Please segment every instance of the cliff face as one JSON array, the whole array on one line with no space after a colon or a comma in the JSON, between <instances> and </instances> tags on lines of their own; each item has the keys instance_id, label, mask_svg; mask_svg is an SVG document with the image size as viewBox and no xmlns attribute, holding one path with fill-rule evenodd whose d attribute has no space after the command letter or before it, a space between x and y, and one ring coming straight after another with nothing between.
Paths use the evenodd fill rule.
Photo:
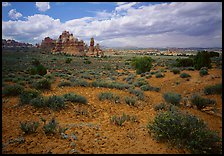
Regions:
<instances>
[{"instance_id":1,"label":"cliff face","mask_svg":"<svg viewBox=\"0 0 224 156\"><path fill-rule=\"evenodd\" d=\"M56 44L56 40L51 39L50 37L46 37L45 39L44 37L44 41L43 39L40 46L40 48L42 48L50 50L54 48Z\"/></svg>"}]
</instances>

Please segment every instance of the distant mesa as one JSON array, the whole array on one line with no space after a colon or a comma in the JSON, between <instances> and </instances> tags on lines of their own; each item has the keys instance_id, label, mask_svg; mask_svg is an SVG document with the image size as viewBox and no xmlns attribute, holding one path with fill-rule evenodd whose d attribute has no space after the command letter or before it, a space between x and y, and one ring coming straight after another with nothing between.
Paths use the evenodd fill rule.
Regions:
<instances>
[{"instance_id":1,"label":"distant mesa","mask_svg":"<svg viewBox=\"0 0 224 156\"><path fill-rule=\"evenodd\" d=\"M33 45L29 43L24 43L9 39L7 41L6 39L2 39L2 48L7 48L22 47L33 47Z\"/></svg>"},{"instance_id":2,"label":"distant mesa","mask_svg":"<svg viewBox=\"0 0 224 156\"><path fill-rule=\"evenodd\" d=\"M49 37L46 37L41 43L40 48L45 49L46 49L54 54L61 53L63 53L76 56L103 56L104 54L100 47L98 43L95 47L94 44L94 38L91 38L89 48L88 45L82 40L80 40L80 41L67 31L63 31L62 33L57 40L54 40Z\"/></svg>"}]
</instances>

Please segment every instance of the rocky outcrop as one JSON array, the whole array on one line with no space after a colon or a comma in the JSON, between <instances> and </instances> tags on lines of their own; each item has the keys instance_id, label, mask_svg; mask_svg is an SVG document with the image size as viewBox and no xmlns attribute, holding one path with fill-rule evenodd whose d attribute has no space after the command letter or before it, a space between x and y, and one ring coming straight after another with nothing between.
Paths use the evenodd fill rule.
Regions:
<instances>
[{"instance_id":1,"label":"rocky outcrop","mask_svg":"<svg viewBox=\"0 0 224 156\"><path fill-rule=\"evenodd\" d=\"M99 57L104 56L104 54L102 50L101 50L99 45L98 42L94 48L94 38L92 37L90 41L90 44L88 52L86 55L89 56L98 56Z\"/></svg>"},{"instance_id":2,"label":"rocky outcrop","mask_svg":"<svg viewBox=\"0 0 224 156\"><path fill-rule=\"evenodd\" d=\"M42 40L40 47L42 49L49 50L50 51L54 48L56 44L56 40L54 40L49 37L45 37L44 40Z\"/></svg>"},{"instance_id":3,"label":"rocky outcrop","mask_svg":"<svg viewBox=\"0 0 224 156\"><path fill-rule=\"evenodd\" d=\"M2 39L2 48L7 48L22 47L33 47L33 45L28 43L17 42L17 41L9 39L8 40L4 39Z\"/></svg>"},{"instance_id":4,"label":"rocky outcrop","mask_svg":"<svg viewBox=\"0 0 224 156\"><path fill-rule=\"evenodd\" d=\"M56 44L52 51L54 53L64 53L77 56L84 56L85 54L86 45L85 44L83 40L80 40L80 41L67 31L64 31L59 37L56 42Z\"/></svg>"}]
</instances>

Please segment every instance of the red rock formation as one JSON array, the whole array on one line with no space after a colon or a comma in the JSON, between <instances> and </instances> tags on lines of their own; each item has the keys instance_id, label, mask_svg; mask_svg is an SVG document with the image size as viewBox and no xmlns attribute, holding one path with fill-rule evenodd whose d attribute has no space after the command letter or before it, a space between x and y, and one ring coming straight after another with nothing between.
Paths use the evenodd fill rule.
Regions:
<instances>
[{"instance_id":1,"label":"red rock formation","mask_svg":"<svg viewBox=\"0 0 224 156\"><path fill-rule=\"evenodd\" d=\"M73 37L73 34L71 34L67 31L64 31L59 37L57 41L56 40L56 45L54 49L51 51L54 53L64 53L72 55L80 56L84 56L85 55L84 48L85 50L85 45L83 41L78 41L78 39Z\"/></svg>"},{"instance_id":2,"label":"red rock formation","mask_svg":"<svg viewBox=\"0 0 224 156\"><path fill-rule=\"evenodd\" d=\"M42 40L40 47L40 48L44 49L51 50L55 47L56 43L57 42L49 37L45 37L44 40Z\"/></svg>"}]
</instances>

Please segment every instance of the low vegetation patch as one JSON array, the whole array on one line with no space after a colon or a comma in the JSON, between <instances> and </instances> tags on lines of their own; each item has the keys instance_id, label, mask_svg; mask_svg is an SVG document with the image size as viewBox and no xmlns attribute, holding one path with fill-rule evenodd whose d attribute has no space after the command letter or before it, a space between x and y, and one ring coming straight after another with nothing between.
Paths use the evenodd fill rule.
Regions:
<instances>
[{"instance_id":1,"label":"low vegetation patch","mask_svg":"<svg viewBox=\"0 0 224 156\"><path fill-rule=\"evenodd\" d=\"M36 89L41 90L50 90L51 88L51 84L50 80L49 80L45 78L44 78L40 80L38 80L38 81L33 83L33 87Z\"/></svg>"},{"instance_id":2,"label":"low vegetation patch","mask_svg":"<svg viewBox=\"0 0 224 156\"><path fill-rule=\"evenodd\" d=\"M159 92L160 90L160 88L158 87L154 87L150 85L146 84L148 85L142 85L140 88L141 90L146 91L154 91Z\"/></svg>"},{"instance_id":3,"label":"low vegetation patch","mask_svg":"<svg viewBox=\"0 0 224 156\"><path fill-rule=\"evenodd\" d=\"M31 100L39 96L40 94L41 93L36 90L32 89L26 89L28 90L24 90L20 95L20 104L29 104Z\"/></svg>"},{"instance_id":4,"label":"low vegetation patch","mask_svg":"<svg viewBox=\"0 0 224 156\"><path fill-rule=\"evenodd\" d=\"M78 95L74 93L66 93L68 94L64 94L63 96L65 100L65 101L69 101L74 103L75 102L83 104L87 104L88 101L87 101L86 97L79 95Z\"/></svg>"},{"instance_id":5,"label":"low vegetation patch","mask_svg":"<svg viewBox=\"0 0 224 156\"><path fill-rule=\"evenodd\" d=\"M203 76L208 75L208 69L206 67L202 67L199 72L200 76Z\"/></svg>"},{"instance_id":6,"label":"low vegetation patch","mask_svg":"<svg viewBox=\"0 0 224 156\"><path fill-rule=\"evenodd\" d=\"M172 71L174 74L179 74L180 72L181 71L177 68L173 68Z\"/></svg>"},{"instance_id":7,"label":"low vegetation patch","mask_svg":"<svg viewBox=\"0 0 224 156\"><path fill-rule=\"evenodd\" d=\"M123 113L122 113L122 116L119 116L113 115L110 120L111 123L116 125L119 126L123 126L123 125L126 121L137 122L138 122L138 121L137 117L133 115L134 116L130 115L127 114Z\"/></svg>"},{"instance_id":8,"label":"low vegetation patch","mask_svg":"<svg viewBox=\"0 0 224 156\"><path fill-rule=\"evenodd\" d=\"M55 118L52 118L48 123L43 126L43 131L44 129L45 134L47 134L47 135L56 133L57 129L57 126L58 124Z\"/></svg>"},{"instance_id":9,"label":"low vegetation patch","mask_svg":"<svg viewBox=\"0 0 224 156\"><path fill-rule=\"evenodd\" d=\"M54 95L49 97L48 98L46 102L46 106L54 110L57 110L65 107L64 98L59 96Z\"/></svg>"},{"instance_id":10,"label":"low vegetation patch","mask_svg":"<svg viewBox=\"0 0 224 156\"><path fill-rule=\"evenodd\" d=\"M163 96L163 97L167 103L174 104L172 105L179 106L180 105L181 95L176 93L170 92L166 92L168 93L164 93Z\"/></svg>"},{"instance_id":11,"label":"low vegetation patch","mask_svg":"<svg viewBox=\"0 0 224 156\"><path fill-rule=\"evenodd\" d=\"M166 75L160 72L159 72L155 74L156 78L161 78L165 76Z\"/></svg>"},{"instance_id":12,"label":"low vegetation patch","mask_svg":"<svg viewBox=\"0 0 224 156\"><path fill-rule=\"evenodd\" d=\"M204 88L204 92L206 95L217 94L222 94L222 82L221 84L217 84L209 86L207 86Z\"/></svg>"},{"instance_id":13,"label":"low vegetation patch","mask_svg":"<svg viewBox=\"0 0 224 156\"><path fill-rule=\"evenodd\" d=\"M181 73L180 76L182 78L186 78L191 77L189 74L185 73Z\"/></svg>"},{"instance_id":14,"label":"low vegetation patch","mask_svg":"<svg viewBox=\"0 0 224 156\"><path fill-rule=\"evenodd\" d=\"M35 133L39 125L39 122L20 122L20 127L22 131L26 134L30 134Z\"/></svg>"},{"instance_id":15,"label":"low vegetation patch","mask_svg":"<svg viewBox=\"0 0 224 156\"><path fill-rule=\"evenodd\" d=\"M191 101L192 104L197 106L197 109L201 110L202 109L210 105L215 105L216 103L216 101L206 98L204 98L196 94L192 96Z\"/></svg>"},{"instance_id":16,"label":"low vegetation patch","mask_svg":"<svg viewBox=\"0 0 224 156\"><path fill-rule=\"evenodd\" d=\"M151 57L146 57L146 56L144 57L136 57L132 59L131 65L136 69L136 73L139 74L143 73L148 72L151 70L152 65L152 61L153 61Z\"/></svg>"},{"instance_id":17,"label":"low vegetation patch","mask_svg":"<svg viewBox=\"0 0 224 156\"><path fill-rule=\"evenodd\" d=\"M8 85L4 87L3 91L3 95L8 96L16 96L20 94L24 89L24 87L20 85L16 84L14 85Z\"/></svg>"},{"instance_id":18,"label":"low vegetation patch","mask_svg":"<svg viewBox=\"0 0 224 156\"><path fill-rule=\"evenodd\" d=\"M177 110L175 111L167 110L169 111L159 112L152 123L148 122L147 127L149 130L158 141L167 141L174 145L178 147L185 148L189 149L192 153L201 154L221 154L222 152L221 139L216 132L211 131L205 123L200 119L194 116L189 114L185 114Z\"/></svg>"},{"instance_id":19,"label":"low vegetation patch","mask_svg":"<svg viewBox=\"0 0 224 156\"><path fill-rule=\"evenodd\" d=\"M126 104L130 105L131 106L135 106L137 100L135 99L137 98L131 97L126 96L125 99Z\"/></svg>"},{"instance_id":20,"label":"low vegetation patch","mask_svg":"<svg viewBox=\"0 0 224 156\"><path fill-rule=\"evenodd\" d=\"M136 95L139 100L144 100L144 92L141 90L129 88L129 90L128 88L129 93Z\"/></svg>"}]
</instances>

